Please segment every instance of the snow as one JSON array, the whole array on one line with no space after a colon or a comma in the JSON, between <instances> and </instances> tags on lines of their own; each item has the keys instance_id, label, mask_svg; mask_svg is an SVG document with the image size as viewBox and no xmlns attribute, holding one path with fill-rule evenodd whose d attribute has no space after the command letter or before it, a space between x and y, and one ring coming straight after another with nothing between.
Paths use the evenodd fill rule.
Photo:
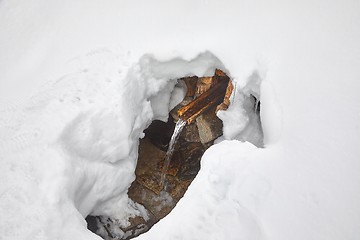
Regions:
<instances>
[{"instance_id":1,"label":"snow","mask_svg":"<svg viewBox=\"0 0 360 240\"><path fill-rule=\"evenodd\" d=\"M264 235L262 226L257 217L239 202L244 197L241 190L244 189L244 181L252 175L248 172L252 164L252 158L260 155L256 147L249 143L242 143L238 141L223 141L207 150L204 155L201 170L185 196L171 213L171 217L166 217L153 227L148 234L138 237L140 239L204 239L208 238L213 239L261 239ZM269 194L270 188L267 182L258 177L257 190L253 189L254 196L245 196L246 198L253 197L258 201L264 198Z\"/></svg>"},{"instance_id":2,"label":"snow","mask_svg":"<svg viewBox=\"0 0 360 240\"><path fill-rule=\"evenodd\" d=\"M358 143L360 139L360 99L359 95L360 63L360 6L358 1L236 1L139 1L77 1L5 0L0 2L0 159L2 167L0 193L0 239L100 239L86 229L85 216L91 212L116 215L122 219L142 212L127 200L126 190L134 177L138 140L144 128L154 119L165 119L167 109L181 99L183 92L173 79L192 74L201 75L211 73L216 66L224 66L239 88L247 86L249 91L259 94L265 148L257 148L246 142L224 140L210 148L204 155L200 172L184 197L173 211L139 239L357 239L360 232L360 169ZM224 118L227 128L224 139L241 139L244 128L234 115L240 113L239 109L231 110ZM260 87L250 81L255 72L262 79ZM243 106L240 98L232 106ZM243 89L243 95L250 93Z\"/></svg>"},{"instance_id":3,"label":"snow","mask_svg":"<svg viewBox=\"0 0 360 240\"><path fill-rule=\"evenodd\" d=\"M217 141L225 139L229 140L234 139L241 141L248 141L258 147L263 147L263 134L261 125L261 121L259 118L259 114L255 113L260 109L259 103L260 97L260 88L262 80L261 76L256 72L255 72L249 76L245 85L235 79L232 83L234 88L230 97L232 103L226 111L218 111L217 116L223 121L223 136L219 139Z\"/></svg>"},{"instance_id":4,"label":"snow","mask_svg":"<svg viewBox=\"0 0 360 240\"><path fill-rule=\"evenodd\" d=\"M42 202L35 209L51 208L53 213L27 213L39 218L48 218L52 220L39 225L35 220L32 231L45 232L45 238L52 236L53 223L63 226L65 220L69 225L74 220L84 224L84 219L88 214L111 216L120 219L119 224L127 227L129 217L144 214L143 207L128 200L127 191L135 177L135 170L138 153L139 138L143 137L143 130L155 119L167 120L168 114L171 109L170 102L171 95L179 78L185 75L204 74L208 72L214 72L216 67L220 66L219 60L209 53L201 54L191 62L177 59L161 63L148 55L143 56L138 62L128 68L121 58L110 52L104 52L96 56L104 59L101 66L95 65L85 71L67 75L49 86L43 93L30 98L30 102L20 110L27 119L19 119L20 123L18 128L10 122L1 128L12 131L12 135L9 142L3 137L3 150L1 154L5 171L1 209L4 209L3 215L7 213L7 208L12 207L19 195L27 201L15 203L24 207L30 202ZM22 212L17 212L7 218L2 227L5 232L4 237L13 238L12 226L21 218ZM66 239L73 233L66 230L56 235ZM28 229L19 227L20 231L26 239L30 233ZM75 216L59 213L55 210L78 212ZM14 117L11 113L4 112L4 119ZM12 175L20 176L16 181L9 181ZM181 98L171 100L179 104L183 96L176 94ZM204 60L213 65L203 65Z\"/></svg>"}]
</instances>

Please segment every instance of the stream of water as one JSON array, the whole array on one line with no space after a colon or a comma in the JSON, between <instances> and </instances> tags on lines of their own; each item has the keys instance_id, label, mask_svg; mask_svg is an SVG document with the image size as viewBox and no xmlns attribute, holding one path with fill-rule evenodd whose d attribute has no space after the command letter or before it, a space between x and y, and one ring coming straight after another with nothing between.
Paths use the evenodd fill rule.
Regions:
<instances>
[{"instance_id":1,"label":"stream of water","mask_svg":"<svg viewBox=\"0 0 360 240\"><path fill-rule=\"evenodd\" d=\"M186 124L186 121L179 119L176 124L173 134L169 143L169 146L165 156L164 168L163 169L161 177L160 186L164 186L166 175L166 173L170 164L171 158L175 148L175 145L179 137L182 130Z\"/></svg>"}]
</instances>

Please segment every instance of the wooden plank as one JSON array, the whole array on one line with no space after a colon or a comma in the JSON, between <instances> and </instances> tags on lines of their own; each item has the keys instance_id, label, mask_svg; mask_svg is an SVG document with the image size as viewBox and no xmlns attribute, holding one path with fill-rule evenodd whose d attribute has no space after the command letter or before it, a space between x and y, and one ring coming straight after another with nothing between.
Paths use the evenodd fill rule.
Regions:
<instances>
[{"instance_id":1,"label":"wooden plank","mask_svg":"<svg viewBox=\"0 0 360 240\"><path fill-rule=\"evenodd\" d=\"M224 99L226 90L230 79L221 71L219 75L215 74L214 78L216 79L216 83L207 91L202 94L197 98L193 101L187 105L179 109L177 113L181 119L185 121L189 124L195 120L199 115L211 107L218 105L222 103Z\"/></svg>"}]
</instances>

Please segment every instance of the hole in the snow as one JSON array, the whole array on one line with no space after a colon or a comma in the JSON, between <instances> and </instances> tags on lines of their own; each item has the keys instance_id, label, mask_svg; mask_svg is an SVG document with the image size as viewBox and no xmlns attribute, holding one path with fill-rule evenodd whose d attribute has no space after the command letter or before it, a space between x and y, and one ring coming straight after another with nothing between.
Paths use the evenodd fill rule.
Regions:
<instances>
[{"instance_id":1,"label":"hole in the snow","mask_svg":"<svg viewBox=\"0 0 360 240\"><path fill-rule=\"evenodd\" d=\"M136 179L128 190L128 195L131 200L142 205L148 213L129 219L130 224L125 227L121 227L116 220L100 216L95 217L91 216L87 217L88 228L106 239L129 239L147 231L157 222L168 214L183 196L200 169L200 161L205 150L211 146L218 137L222 135L223 124L216 114L216 110L226 110L230 103L229 99L233 89L230 79L221 70L216 70L214 77L187 77L180 79L187 87L186 98L171 111L167 122L156 120L144 131L145 137L140 139L138 163L135 171ZM259 116L260 108L260 103L252 94L247 100L246 105L251 106L253 113Z\"/></svg>"}]
</instances>

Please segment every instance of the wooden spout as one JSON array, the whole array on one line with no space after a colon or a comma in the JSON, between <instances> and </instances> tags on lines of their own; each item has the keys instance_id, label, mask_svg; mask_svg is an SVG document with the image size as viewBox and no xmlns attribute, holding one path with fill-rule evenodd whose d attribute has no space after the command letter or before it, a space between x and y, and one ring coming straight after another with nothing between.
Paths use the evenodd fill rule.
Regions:
<instances>
[{"instance_id":1,"label":"wooden spout","mask_svg":"<svg viewBox=\"0 0 360 240\"><path fill-rule=\"evenodd\" d=\"M212 107L215 107L220 104L224 101L225 94L230 80L228 76L220 70L216 70L214 78L213 84L210 89L200 95L194 100L185 106L179 109L177 113L180 118L185 121L189 124L193 122L197 117L205 111Z\"/></svg>"}]
</instances>

